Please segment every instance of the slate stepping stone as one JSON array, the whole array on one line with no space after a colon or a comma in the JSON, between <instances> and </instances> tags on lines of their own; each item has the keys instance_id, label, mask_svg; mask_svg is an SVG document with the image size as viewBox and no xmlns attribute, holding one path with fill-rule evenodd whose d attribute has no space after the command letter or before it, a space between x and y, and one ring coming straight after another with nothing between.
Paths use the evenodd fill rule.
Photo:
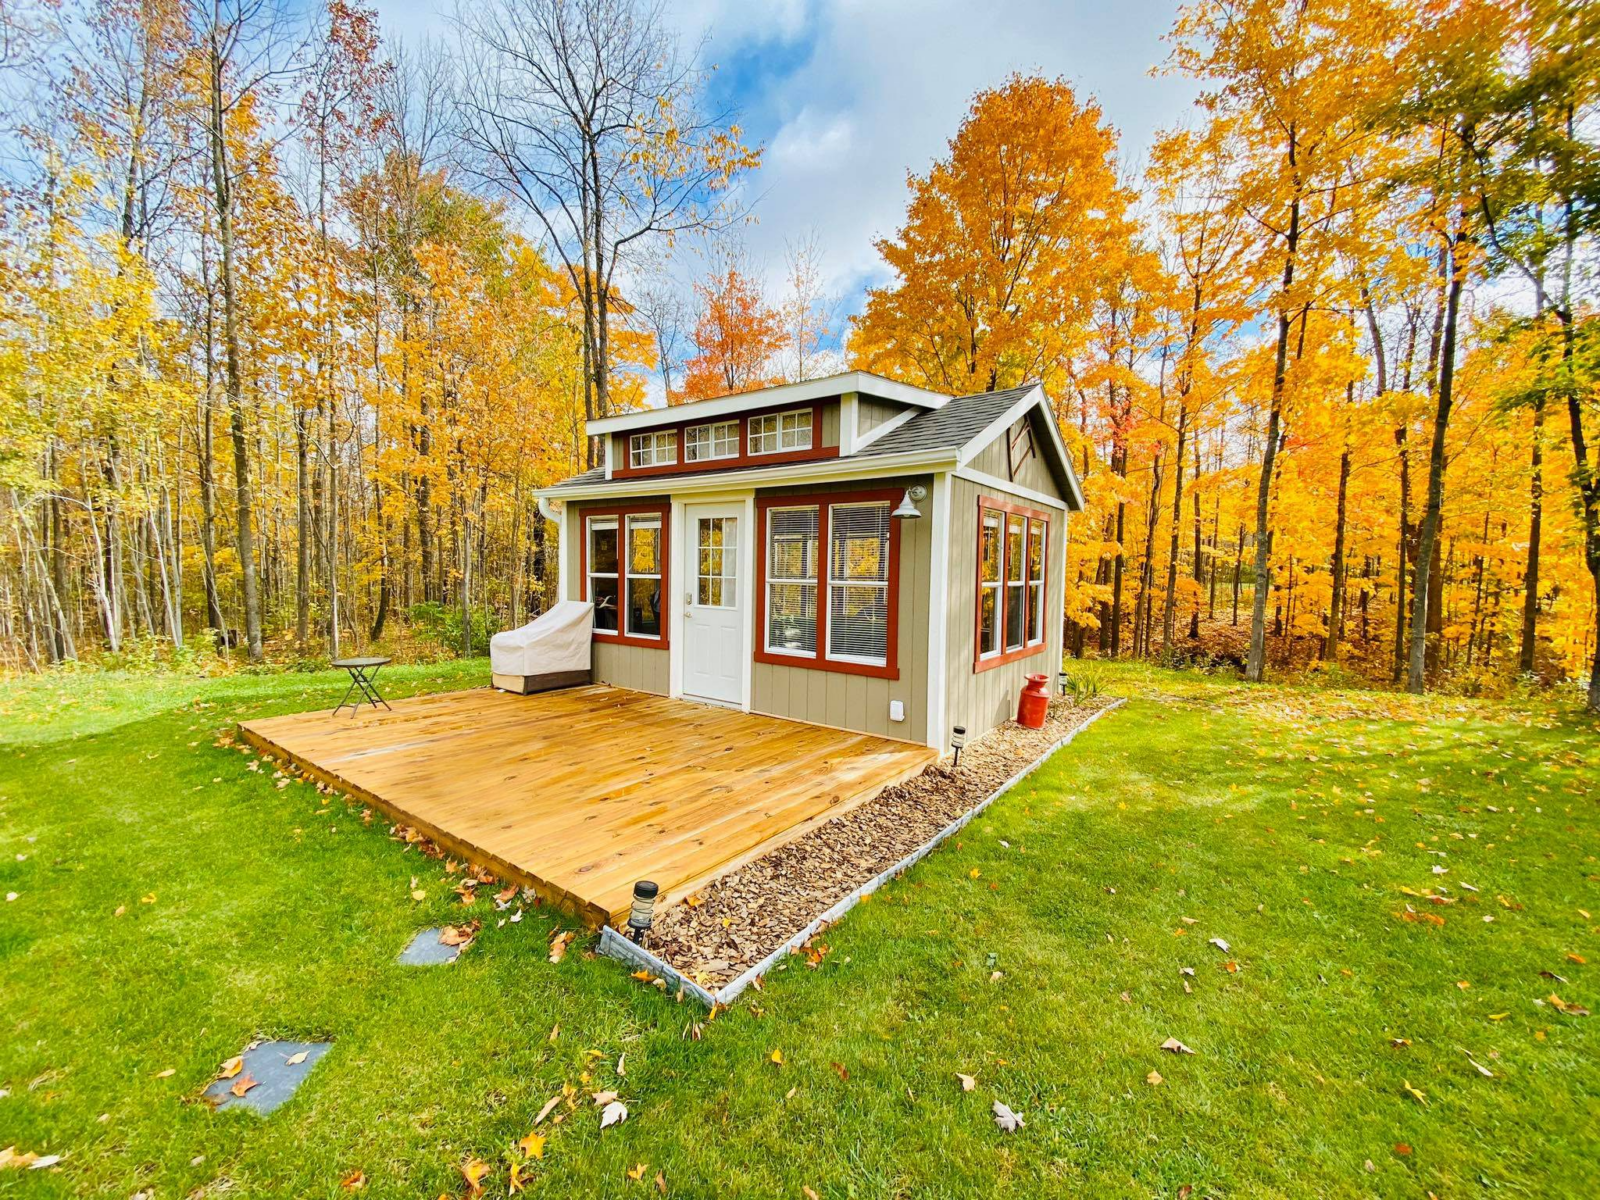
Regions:
<instances>
[{"instance_id":1,"label":"slate stepping stone","mask_svg":"<svg viewBox=\"0 0 1600 1200\"><path fill-rule=\"evenodd\" d=\"M243 1064L239 1073L231 1078L214 1080L204 1091L216 1109L244 1108L266 1116L290 1098L320 1059L331 1047L331 1042L275 1041L261 1043L243 1052ZM249 1087L242 1096L234 1094L234 1090L244 1079L253 1079L256 1086Z\"/></svg>"},{"instance_id":2,"label":"slate stepping stone","mask_svg":"<svg viewBox=\"0 0 1600 1200\"><path fill-rule=\"evenodd\" d=\"M398 960L401 965L423 966L445 964L455 961L460 952L460 946L446 944L442 941L443 927L435 927L420 931L400 954Z\"/></svg>"}]
</instances>

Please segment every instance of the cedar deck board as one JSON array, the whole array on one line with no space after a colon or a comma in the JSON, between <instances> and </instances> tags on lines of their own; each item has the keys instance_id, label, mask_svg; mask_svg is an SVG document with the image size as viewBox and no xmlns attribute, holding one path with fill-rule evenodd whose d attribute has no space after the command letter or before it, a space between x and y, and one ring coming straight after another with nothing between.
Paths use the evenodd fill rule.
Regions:
<instances>
[{"instance_id":1,"label":"cedar deck board","mask_svg":"<svg viewBox=\"0 0 1600 1200\"><path fill-rule=\"evenodd\" d=\"M331 717L325 710L247 722L240 726L247 743L282 757L426 834L453 853L491 867L593 924L624 919L635 879L654 878L668 904L715 877L920 771L936 754L924 746L602 686L587 686L526 696L482 689L395 700L392 709Z\"/></svg>"}]
</instances>

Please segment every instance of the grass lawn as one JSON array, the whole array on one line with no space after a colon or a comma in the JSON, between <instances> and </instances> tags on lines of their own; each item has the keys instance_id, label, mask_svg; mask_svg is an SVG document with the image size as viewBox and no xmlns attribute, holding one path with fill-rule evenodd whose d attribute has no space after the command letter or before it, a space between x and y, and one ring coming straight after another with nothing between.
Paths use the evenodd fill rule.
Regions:
<instances>
[{"instance_id":1,"label":"grass lawn","mask_svg":"<svg viewBox=\"0 0 1600 1200\"><path fill-rule=\"evenodd\" d=\"M54 1171L0 1170L0 1195L345 1196L340 1180L361 1171L366 1197L462 1195L462 1163L486 1162L485 1195L506 1195L509 1151L561 1088L620 1091L632 1115L604 1134L588 1098L554 1127L526 1188L530 1196L652 1196L658 1172L669 1196L973 1196L1365 1196L1600 1195L1600 1019L1561 1014L1546 998L1600 1009L1600 730L1575 714L1484 703L1237 685L1129 668L1102 676L1131 701L1014 790L961 836L830 930L819 969L795 959L691 1038L699 1012L578 951L550 965L545 913L485 933L453 967L402 969L393 960L414 930L461 914L442 869L301 783L285 787L213 739L238 719L326 704L344 685L329 674L215 679L90 675L8 683L0 705L0 891L19 894L0 911L0 1147L66 1156ZM260 1036L334 1040L296 1097L270 1117L212 1112L196 1098L223 1061ZM394 670L390 694L477 684L481 663ZM997 1098L1024 1116L1026 1128L1003 1135L989 1116ZM1196 1053L1162 1052L1174 1036Z\"/></svg>"}]
</instances>

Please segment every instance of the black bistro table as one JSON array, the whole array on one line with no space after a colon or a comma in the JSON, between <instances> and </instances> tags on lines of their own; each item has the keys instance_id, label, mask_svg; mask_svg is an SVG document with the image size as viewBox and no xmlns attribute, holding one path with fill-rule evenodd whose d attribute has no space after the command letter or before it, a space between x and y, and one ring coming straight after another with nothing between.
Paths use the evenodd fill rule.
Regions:
<instances>
[{"instance_id":1,"label":"black bistro table","mask_svg":"<svg viewBox=\"0 0 1600 1200\"><path fill-rule=\"evenodd\" d=\"M348 706L352 708L352 717L357 713L363 700L376 708L380 703L386 709L393 711L376 689L376 679L379 669L392 661L389 657L356 657L334 660L330 665L347 670L351 678L351 684L340 703L333 711L332 715L337 715L342 708ZM360 696L352 703L349 697L358 691Z\"/></svg>"}]
</instances>

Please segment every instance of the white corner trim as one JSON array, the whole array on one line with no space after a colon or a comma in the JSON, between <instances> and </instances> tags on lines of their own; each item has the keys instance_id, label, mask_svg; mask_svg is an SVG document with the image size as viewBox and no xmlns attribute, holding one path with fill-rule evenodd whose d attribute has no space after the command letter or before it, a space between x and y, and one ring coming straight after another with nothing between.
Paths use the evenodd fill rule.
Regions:
<instances>
[{"instance_id":1,"label":"white corner trim","mask_svg":"<svg viewBox=\"0 0 1600 1200\"><path fill-rule=\"evenodd\" d=\"M919 414L921 410L908 408L870 431L855 442L855 451L860 451L895 429L905 424Z\"/></svg>"},{"instance_id":2,"label":"white corner trim","mask_svg":"<svg viewBox=\"0 0 1600 1200\"><path fill-rule=\"evenodd\" d=\"M945 703L947 684L947 647L946 612L949 595L949 560L952 531L952 486L950 473L942 472L934 475L932 491L932 554L928 622L928 678L926 720L926 742L943 756L947 752L948 730Z\"/></svg>"},{"instance_id":3,"label":"white corner trim","mask_svg":"<svg viewBox=\"0 0 1600 1200\"><path fill-rule=\"evenodd\" d=\"M856 450L859 413L859 392L846 392L841 395L839 418L839 452L841 456L848 456Z\"/></svg>"},{"instance_id":4,"label":"white corner trim","mask_svg":"<svg viewBox=\"0 0 1600 1200\"><path fill-rule=\"evenodd\" d=\"M558 565L557 600L577 599L576 589L569 591L569 587L574 583L572 572L573 566L574 537L582 535L572 532L577 524L574 518L574 512L571 505L563 505L561 510L558 540Z\"/></svg>"},{"instance_id":5,"label":"white corner trim","mask_svg":"<svg viewBox=\"0 0 1600 1200\"><path fill-rule=\"evenodd\" d=\"M958 477L991 490L1001 492L1021 498L1065 512L1068 508L1067 502L1062 499L970 467L964 467L956 470L954 474Z\"/></svg>"},{"instance_id":6,"label":"white corner trim","mask_svg":"<svg viewBox=\"0 0 1600 1200\"><path fill-rule=\"evenodd\" d=\"M675 592L667 597L669 608L669 697L682 698L685 605L681 599L692 585L684 576L690 556L685 541L685 505L682 497L670 496L669 537L670 557L676 560L667 564Z\"/></svg>"},{"instance_id":7,"label":"white corner trim","mask_svg":"<svg viewBox=\"0 0 1600 1200\"><path fill-rule=\"evenodd\" d=\"M1127 703L1120 697L1082 721L973 808L936 833L932 838L890 867L860 885L759 962L713 993L691 980L667 962L607 926L601 929L599 952L629 965L638 966L677 984L680 991L699 1000L709 1008L719 1005L726 1007L757 978L766 974L772 967L814 935L822 926L836 923L864 897L920 861L951 836L960 831L999 798L1101 718Z\"/></svg>"},{"instance_id":8,"label":"white corner trim","mask_svg":"<svg viewBox=\"0 0 1600 1200\"><path fill-rule=\"evenodd\" d=\"M741 711L752 712L754 655L755 583L755 566L759 535L755 495L753 491L744 500L743 507L745 532L738 550L742 615L741 621L742 639L741 660L742 664Z\"/></svg>"},{"instance_id":9,"label":"white corner trim","mask_svg":"<svg viewBox=\"0 0 1600 1200\"><path fill-rule=\"evenodd\" d=\"M604 477L608 480L613 479L613 467L618 445L620 439L608 434L601 437L604 455Z\"/></svg>"}]
</instances>

